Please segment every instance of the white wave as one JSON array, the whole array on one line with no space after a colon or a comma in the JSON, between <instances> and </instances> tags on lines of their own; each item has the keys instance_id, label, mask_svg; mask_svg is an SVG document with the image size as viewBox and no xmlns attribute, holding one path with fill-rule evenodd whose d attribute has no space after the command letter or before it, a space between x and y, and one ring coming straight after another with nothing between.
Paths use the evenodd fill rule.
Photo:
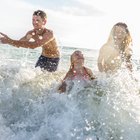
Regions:
<instances>
[{"instance_id":1,"label":"white wave","mask_svg":"<svg viewBox=\"0 0 140 140\"><path fill-rule=\"evenodd\" d=\"M139 132L140 128L140 81L139 82L140 74L139 70L135 71L130 75L130 73L124 70L118 72L118 73L111 76L105 74L97 73L97 79L91 82L83 82L75 80L71 83L69 83L69 87L65 93L59 94L57 90L60 83L67 71L60 71L53 73L39 71L41 69L36 69L31 65L24 65L17 61L11 61L11 59L5 59L8 61L1 62L0 69L0 139L3 140L63 140L118 140L139 140L140 136Z\"/></svg>"}]
</instances>

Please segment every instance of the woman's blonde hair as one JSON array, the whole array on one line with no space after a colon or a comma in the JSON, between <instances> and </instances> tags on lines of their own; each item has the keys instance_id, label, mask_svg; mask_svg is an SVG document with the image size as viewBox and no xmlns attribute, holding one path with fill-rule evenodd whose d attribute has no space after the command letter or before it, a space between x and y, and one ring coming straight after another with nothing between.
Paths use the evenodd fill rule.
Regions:
<instances>
[{"instance_id":1,"label":"woman's blonde hair","mask_svg":"<svg viewBox=\"0 0 140 140\"><path fill-rule=\"evenodd\" d=\"M119 47L121 53L122 51L122 53L128 48L129 48L130 45L132 45L132 39L130 33L128 29L128 27L125 23L119 22L115 24L112 29L110 35L109 40L112 39L114 40L113 35L114 37L115 28L118 26L124 28L126 32L126 35L124 39Z\"/></svg>"}]
</instances>

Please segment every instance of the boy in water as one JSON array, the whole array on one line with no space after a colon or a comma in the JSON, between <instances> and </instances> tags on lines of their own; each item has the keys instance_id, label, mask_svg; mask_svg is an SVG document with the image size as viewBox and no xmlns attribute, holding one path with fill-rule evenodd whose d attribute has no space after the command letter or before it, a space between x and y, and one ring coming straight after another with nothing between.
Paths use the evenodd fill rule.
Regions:
<instances>
[{"instance_id":1,"label":"boy in water","mask_svg":"<svg viewBox=\"0 0 140 140\"><path fill-rule=\"evenodd\" d=\"M35 67L39 67L38 66L42 69L46 70L50 72L53 72L57 70L58 65L60 57L60 53L55 39L52 31L48 29L45 28L45 25L47 21L47 16L45 12L41 10L38 10L33 13L32 22L34 29L27 32L27 34L19 40L14 40L9 37L6 35L0 32L0 33L2 36L0 39L1 43L6 44L8 44L17 47L29 48L33 49L38 47L42 47L42 53L37 62Z\"/></svg>"}]
</instances>

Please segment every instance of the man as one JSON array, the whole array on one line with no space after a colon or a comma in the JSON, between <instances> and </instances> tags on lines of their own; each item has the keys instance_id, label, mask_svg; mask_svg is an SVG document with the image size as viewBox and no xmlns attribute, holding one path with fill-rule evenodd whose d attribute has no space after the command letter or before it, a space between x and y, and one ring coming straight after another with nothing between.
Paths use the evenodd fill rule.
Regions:
<instances>
[{"instance_id":1,"label":"man","mask_svg":"<svg viewBox=\"0 0 140 140\"><path fill-rule=\"evenodd\" d=\"M30 48L33 49L38 47L42 47L42 53L37 62L35 67L39 67L38 66L42 69L46 70L50 72L53 72L57 70L58 65L60 57L60 53L55 39L52 31L48 29L45 28L45 25L47 21L47 17L45 12L41 10L38 10L33 13L32 22L34 29L27 32L27 34L19 40L14 40L10 38L6 35L0 32L0 33L2 36L0 39L1 43L6 44L12 45L19 48L20 47L26 48Z\"/></svg>"}]
</instances>

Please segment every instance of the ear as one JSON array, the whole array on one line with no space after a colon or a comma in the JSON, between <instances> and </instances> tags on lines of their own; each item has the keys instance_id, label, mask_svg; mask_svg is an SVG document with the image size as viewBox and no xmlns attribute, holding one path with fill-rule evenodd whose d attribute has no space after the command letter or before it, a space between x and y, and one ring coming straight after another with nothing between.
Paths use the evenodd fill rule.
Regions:
<instances>
[{"instance_id":1,"label":"ear","mask_svg":"<svg viewBox=\"0 0 140 140\"><path fill-rule=\"evenodd\" d=\"M44 26L47 22L47 20L45 18L43 21Z\"/></svg>"}]
</instances>

